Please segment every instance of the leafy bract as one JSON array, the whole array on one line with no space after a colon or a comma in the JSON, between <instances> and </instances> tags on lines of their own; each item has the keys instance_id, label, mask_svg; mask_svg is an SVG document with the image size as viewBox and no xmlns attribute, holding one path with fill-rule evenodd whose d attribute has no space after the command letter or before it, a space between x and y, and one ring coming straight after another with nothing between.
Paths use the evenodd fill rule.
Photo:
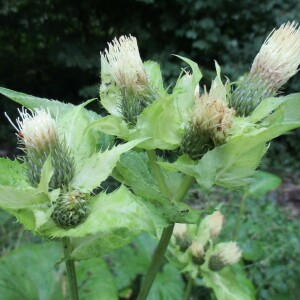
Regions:
<instances>
[{"instance_id":1,"label":"leafy bract","mask_svg":"<svg viewBox=\"0 0 300 300\"><path fill-rule=\"evenodd\" d=\"M142 140L137 140L121 145L117 146L111 149L104 152L100 152L96 153L89 157L84 158L78 163L77 167L77 171L74 176L70 184L74 187L79 188L85 189L91 191L100 185L100 183L106 179L112 171L118 161L121 154L131 149L139 144Z\"/></svg>"},{"instance_id":2,"label":"leafy bract","mask_svg":"<svg viewBox=\"0 0 300 300\"><path fill-rule=\"evenodd\" d=\"M112 115L102 119L91 124L91 128L96 128L108 134L111 134L128 141L147 137L148 139L139 145L140 148L149 149L153 149L157 148L164 149L173 149L177 148L181 141L184 131L184 125L189 122L191 108L194 103L194 95L195 89L202 75L197 64L187 58L179 57L189 64L192 70L192 74L187 73L178 80L171 95L167 94L163 91L163 87L160 69L156 63L152 62L145 63L145 67L150 83L155 89L158 96L156 100L144 109L137 119L137 125L133 128L129 128L122 118L119 111L117 97L118 93L117 91L118 87L113 84L107 84L112 81L105 74L106 62L102 66L102 71L105 76L100 91L102 104Z\"/></svg>"},{"instance_id":3,"label":"leafy bract","mask_svg":"<svg viewBox=\"0 0 300 300\"><path fill-rule=\"evenodd\" d=\"M24 167L25 166L20 164L17 160L12 160L5 158L0 158L0 167L1 165L0 172L0 185L6 186L15 186L20 188L23 187L29 187L29 185L26 180L26 172Z\"/></svg>"},{"instance_id":4,"label":"leafy bract","mask_svg":"<svg viewBox=\"0 0 300 300\"><path fill-rule=\"evenodd\" d=\"M220 272L202 271L201 273L203 277L205 283L208 287L212 288L216 296L217 300L255 300L254 289L251 283L245 276L243 271L240 266L235 266L235 268L231 268L227 267Z\"/></svg>"}]
</instances>

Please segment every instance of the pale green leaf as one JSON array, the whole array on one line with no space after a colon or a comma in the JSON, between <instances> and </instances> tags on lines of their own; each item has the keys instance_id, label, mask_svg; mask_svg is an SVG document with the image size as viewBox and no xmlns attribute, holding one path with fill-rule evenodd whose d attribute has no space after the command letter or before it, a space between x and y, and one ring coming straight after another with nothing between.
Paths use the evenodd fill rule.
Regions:
<instances>
[{"instance_id":1,"label":"pale green leaf","mask_svg":"<svg viewBox=\"0 0 300 300\"><path fill-rule=\"evenodd\" d=\"M156 92L155 93L159 95L164 93L163 80L159 64L153 61L146 61L144 64L144 66L148 79L150 85L152 90Z\"/></svg>"},{"instance_id":2,"label":"pale green leaf","mask_svg":"<svg viewBox=\"0 0 300 300\"><path fill-rule=\"evenodd\" d=\"M38 193L38 190L33 188L29 189L19 189L15 187L7 186L0 186L0 207L5 210L12 210L25 209L40 203L45 203L49 200L48 199L46 195L42 193Z\"/></svg>"},{"instance_id":3,"label":"pale green leaf","mask_svg":"<svg viewBox=\"0 0 300 300\"><path fill-rule=\"evenodd\" d=\"M42 168L40 181L38 185L38 190L42 193L48 194L49 187L49 183L52 177L53 173L53 169L51 159L51 153L47 158Z\"/></svg>"},{"instance_id":4,"label":"pale green leaf","mask_svg":"<svg viewBox=\"0 0 300 300\"><path fill-rule=\"evenodd\" d=\"M67 112L58 119L58 127L61 133L64 138L66 143L70 149L73 156L74 156L76 168L80 165L85 158L89 157L97 151L99 147L105 149L109 147L109 143L97 145L101 139L104 134L88 126L92 123L102 118L99 115L93 114L84 108L84 107L92 101L88 101L80 105L74 107Z\"/></svg>"},{"instance_id":5,"label":"pale green leaf","mask_svg":"<svg viewBox=\"0 0 300 300\"><path fill-rule=\"evenodd\" d=\"M186 204L173 202L162 194L155 178L152 173L146 153L139 153L132 151L123 154L115 170L117 177L123 183L129 186L133 190L135 194L144 198L150 201L155 205L156 209L160 211L170 223L181 222L193 223L198 221L200 212L194 210ZM177 173L169 173L162 171L167 185L169 186L171 196L175 196L181 183L182 177Z\"/></svg>"},{"instance_id":6,"label":"pale green leaf","mask_svg":"<svg viewBox=\"0 0 300 300\"><path fill-rule=\"evenodd\" d=\"M118 161L121 154L128 151L138 145L138 144L144 140L137 140L121 145L115 147L110 150L104 152L100 152L96 153L91 156L86 158L81 161L79 166L77 166L77 171L72 180L70 184L74 187L86 189L91 191L95 188L99 186L110 174Z\"/></svg>"},{"instance_id":7,"label":"pale green leaf","mask_svg":"<svg viewBox=\"0 0 300 300\"><path fill-rule=\"evenodd\" d=\"M212 288L216 296L217 300L255 300L254 289L250 281L246 278L242 269L238 266L234 268L225 268L220 272L210 272L212 271L201 272L206 286Z\"/></svg>"},{"instance_id":8,"label":"pale green leaf","mask_svg":"<svg viewBox=\"0 0 300 300\"><path fill-rule=\"evenodd\" d=\"M102 234L103 237L112 233L112 232L120 230L138 232L145 230L151 232L155 231L156 216L149 215L149 210L145 201L131 193L126 187L122 186L119 189L109 194L101 193L91 198L91 204L90 212L86 220L81 224L74 228L67 229L61 228L56 226L47 230L54 237L70 236L71 237L82 237L94 234ZM110 247L104 243L103 247ZM120 238L127 239L126 235Z\"/></svg>"},{"instance_id":9,"label":"pale green leaf","mask_svg":"<svg viewBox=\"0 0 300 300\"><path fill-rule=\"evenodd\" d=\"M126 123L122 118L122 117L111 115L110 115L91 123L87 129L87 130L94 129L92 128L97 129L102 131L110 135L115 135L125 140L129 140L129 129Z\"/></svg>"},{"instance_id":10,"label":"pale green leaf","mask_svg":"<svg viewBox=\"0 0 300 300\"><path fill-rule=\"evenodd\" d=\"M26 180L26 170L23 164L21 164L16 160L12 160L5 158L0 158L0 184L3 185L13 186L21 188L22 187L28 187L29 185Z\"/></svg>"},{"instance_id":11,"label":"pale green leaf","mask_svg":"<svg viewBox=\"0 0 300 300\"><path fill-rule=\"evenodd\" d=\"M20 104L21 105L30 109L39 108L37 107L49 108L50 111L53 117L56 117L59 112L59 114L63 114L65 113L70 109L74 107L74 105L65 103L55 100L50 100L33 96L18 92L5 88L0 88L0 94L1 94Z\"/></svg>"}]
</instances>

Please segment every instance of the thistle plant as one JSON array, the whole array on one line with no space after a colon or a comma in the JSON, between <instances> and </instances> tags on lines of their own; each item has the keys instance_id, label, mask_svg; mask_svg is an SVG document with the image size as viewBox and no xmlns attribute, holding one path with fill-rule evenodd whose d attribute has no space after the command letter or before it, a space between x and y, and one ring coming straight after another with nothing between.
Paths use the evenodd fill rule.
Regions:
<instances>
[{"instance_id":1,"label":"thistle plant","mask_svg":"<svg viewBox=\"0 0 300 300\"><path fill-rule=\"evenodd\" d=\"M281 87L294 75L298 72L298 67L300 63L299 46L300 48L300 30L298 24L295 22L289 23L281 25L279 29L271 31L254 60L249 74L234 91L229 102L230 106L234 108L239 116L247 116L251 114L256 107L260 104L263 99L276 96L280 91Z\"/></svg>"},{"instance_id":2,"label":"thistle plant","mask_svg":"<svg viewBox=\"0 0 300 300\"><path fill-rule=\"evenodd\" d=\"M297 72L299 61L299 31L297 23L287 23L270 34L256 58L248 77L231 93L232 84L228 79L224 82L220 66L216 63L216 76L209 91L199 92L199 84L202 74L197 64L189 59L177 56L191 68L181 73L172 90L165 88L159 65L154 61L141 62L136 39L131 36L115 38L101 54L101 72L100 101L109 114L105 118L85 108L93 99L77 106L23 94L0 87L0 93L27 108L22 109L15 125L19 142L24 152L24 160L0 159L0 166L6 177L0 177L0 207L12 214L29 230L47 239L58 238L62 240L72 299L78 299L75 266L74 262L105 254L130 243L135 236L145 231L159 239L149 270L143 280L137 300L146 299L167 252L170 260L189 277L187 292L191 287L192 281L198 276L202 276L206 285L213 289L218 299L245 299L253 299L253 290L247 279L239 280L235 272L240 267L237 263L241 256L241 251L235 242L218 243L218 237L222 227L224 217L218 212L208 216L206 211L194 209L184 202L188 189L196 182L201 189L209 189L216 185L232 189L244 189L249 185L262 158L268 148L268 141L300 125L300 93L273 98L288 79ZM112 193L107 193L101 185L110 175L122 185ZM176 150L176 159L170 162L162 153L155 150ZM225 292L228 298L221 298Z\"/></svg>"}]
</instances>

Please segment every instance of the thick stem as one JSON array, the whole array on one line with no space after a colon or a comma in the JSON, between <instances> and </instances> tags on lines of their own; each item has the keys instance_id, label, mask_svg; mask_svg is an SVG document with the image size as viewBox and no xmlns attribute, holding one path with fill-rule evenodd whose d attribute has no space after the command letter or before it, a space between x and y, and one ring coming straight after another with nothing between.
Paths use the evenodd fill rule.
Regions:
<instances>
[{"instance_id":1,"label":"thick stem","mask_svg":"<svg viewBox=\"0 0 300 300\"><path fill-rule=\"evenodd\" d=\"M188 300L190 296L194 281L192 277L189 274L188 276L188 280L185 292L184 299L184 300Z\"/></svg>"},{"instance_id":2,"label":"thick stem","mask_svg":"<svg viewBox=\"0 0 300 300\"><path fill-rule=\"evenodd\" d=\"M137 298L137 300L145 300L147 297L155 278L164 259L164 256L171 238L175 224L171 225L171 226L164 228L160 239L157 247L153 256L151 264L143 281L141 289ZM152 151L148 151L148 155L151 167L159 185L161 192L163 193L171 200L178 202L182 201L192 183L193 183L193 178L189 176L185 176L180 186L175 194L174 199L172 199L172 195L168 188L159 165L157 164L157 160L155 150L150 150Z\"/></svg>"},{"instance_id":3,"label":"thick stem","mask_svg":"<svg viewBox=\"0 0 300 300\"><path fill-rule=\"evenodd\" d=\"M64 251L64 255L66 259L65 262L66 264L67 274L69 285L69 290L71 298L71 300L79 300L77 283L75 267L74 260L70 259L70 254L72 250L70 239L68 237L64 237L63 239L62 237L62 242Z\"/></svg>"},{"instance_id":4,"label":"thick stem","mask_svg":"<svg viewBox=\"0 0 300 300\"><path fill-rule=\"evenodd\" d=\"M243 193L245 194L243 195L240 203L240 208L239 212L235 226L232 237L233 240L235 240L237 239L240 227L243 215L244 215L246 201L247 195L247 193Z\"/></svg>"},{"instance_id":5,"label":"thick stem","mask_svg":"<svg viewBox=\"0 0 300 300\"><path fill-rule=\"evenodd\" d=\"M159 243L156 249L150 266L145 277L139 294L137 298L137 300L145 300L147 297L158 271L163 261L165 253L172 235L173 231L174 225L171 225L171 226L164 228L163 232L160 239Z\"/></svg>"}]
</instances>

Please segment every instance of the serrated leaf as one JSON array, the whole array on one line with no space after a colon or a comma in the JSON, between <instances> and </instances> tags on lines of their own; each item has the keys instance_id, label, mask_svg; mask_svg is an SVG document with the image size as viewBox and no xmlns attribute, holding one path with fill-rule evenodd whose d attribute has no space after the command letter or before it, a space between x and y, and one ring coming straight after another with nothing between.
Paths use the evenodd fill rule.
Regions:
<instances>
[{"instance_id":1,"label":"serrated leaf","mask_svg":"<svg viewBox=\"0 0 300 300\"><path fill-rule=\"evenodd\" d=\"M72 180L70 184L76 188L80 188L92 191L92 190L100 185L110 174L118 161L121 154L128 151L136 146L144 140L136 140L131 142L121 145L115 147L110 150L103 152L96 153L89 157L81 160L79 167L77 165L77 171Z\"/></svg>"},{"instance_id":2,"label":"serrated leaf","mask_svg":"<svg viewBox=\"0 0 300 300\"><path fill-rule=\"evenodd\" d=\"M49 108L50 112L53 117L56 117L58 113L61 114L65 113L70 109L74 107L74 105L65 103L55 100L50 100L33 96L18 92L5 88L0 88L0 94L1 94L20 104L25 107L31 109L37 108L38 107Z\"/></svg>"},{"instance_id":3,"label":"serrated leaf","mask_svg":"<svg viewBox=\"0 0 300 300\"><path fill-rule=\"evenodd\" d=\"M161 211L165 217L170 223L180 222L195 223L199 218L200 212L193 209L186 204L173 202L165 196L161 192L156 179L153 175L151 170L147 156L145 153L139 153L132 151L123 154L115 170L119 179L123 183L129 186L133 190L135 194L144 198L152 202L157 210ZM163 172L166 183L169 187L171 196L174 196L177 192L182 180L182 176L177 173L169 173Z\"/></svg>"},{"instance_id":4,"label":"serrated leaf","mask_svg":"<svg viewBox=\"0 0 300 300\"><path fill-rule=\"evenodd\" d=\"M217 300L255 300L254 289L250 281L246 278L242 269L238 267L232 268L227 267L220 272L215 272L209 271L201 273L205 282L206 286L212 288L216 296Z\"/></svg>"},{"instance_id":5,"label":"serrated leaf","mask_svg":"<svg viewBox=\"0 0 300 300\"><path fill-rule=\"evenodd\" d=\"M26 180L25 170L24 165L20 164L17 160L12 160L5 158L0 158L0 185L6 186L13 186L21 188L22 187L29 187L29 185Z\"/></svg>"}]
</instances>

